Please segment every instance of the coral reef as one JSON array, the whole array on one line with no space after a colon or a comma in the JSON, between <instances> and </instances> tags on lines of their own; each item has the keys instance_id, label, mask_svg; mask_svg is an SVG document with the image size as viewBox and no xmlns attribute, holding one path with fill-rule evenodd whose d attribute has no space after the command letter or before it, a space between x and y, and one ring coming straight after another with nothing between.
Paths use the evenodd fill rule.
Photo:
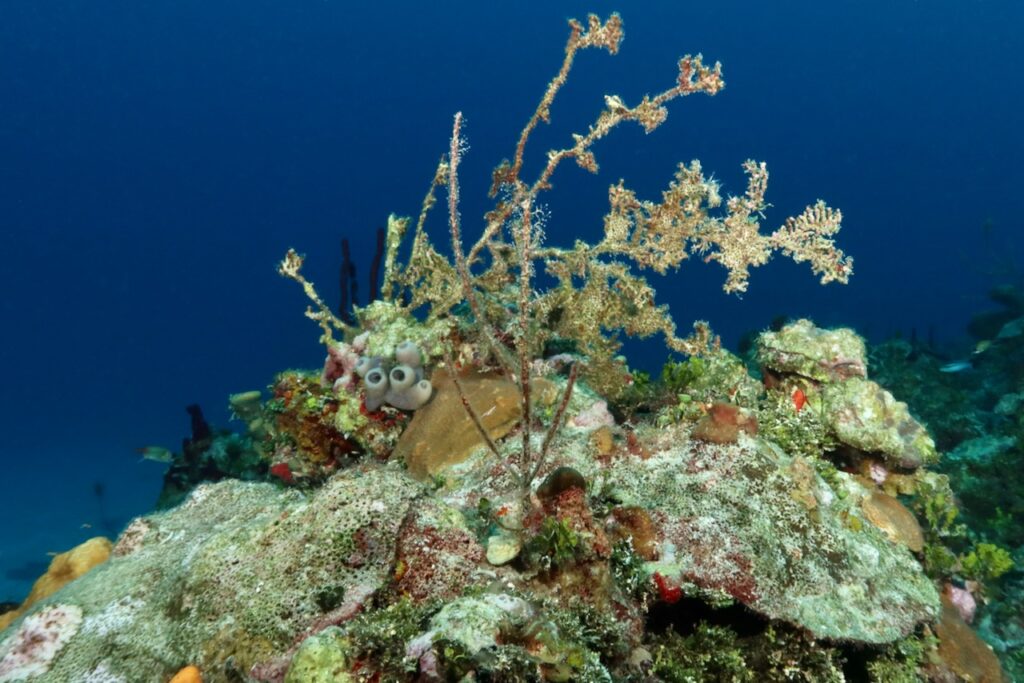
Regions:
<instances>
[{"instance_id":1,"label":"coral reef","mask_svg":"<svg viewBox=\"0 0 1024 683\"><path fill-rule=\"evenodd\" d=\"M57 594L81 616L78 636L65 643L51 671L52 680L70 680L102 664L124 680L166 680L188 663L196 665L209 680L226 680L234 671L248 673L255 665L272 663L273 657L289 652L297 640L357 611L391 576L397 535L406 510L422 489L394 468L349 468L309 497L268 484L227 481L197 487L180 507L146 518L144 526L131 532L139 538L121 548L111 560Z\"/></svg>"},{"instance_id":2,"label":"coral reef","mask_svg":"<svg viewBox=\"0 0 1024 683\"><path fill-rule=\"evenodd\" d=\"M950 364L948 352L894 338L870 350L878 378L902 396L933 433L944 454L935 467L942 475L931 478L916 496L926 538L925 561L930 572L947 583L943 592L965 621L972 624L994 649L1013 680L1024 680L1024 525L1020 524L1024 516L1024 423L1021 418L1024 357L1021 294L1016 286L995 287L990 298L1000 309L974 317L967 331L979 341L972 350L962 352L968 360ZM963 651L985 653L964 640ZM947 632L952 633L962 626L947 624ZM965 666L950 666L956 672L966 671Z\"/></svg>"},{"instance_id":3,"label":"coral reef","mask_svg":"<svg viewBox=\"0 0 1024 683\"><path fill-rule=\"evenodd\" d=\"M260 392L245 392L230 396L229 403L236 416L247 423L246 434L239 434L226 429L215 429L208 424L199 406L190 404L186 409L190 417L191 433L183 442L181 452L171 453L165 449L158 449L166 453L169 466L164 475L163 485L156 504L157 509L167 509L182 502L194 487L204 482L213 482L228 478L247 480L263 480L267 473L266 457L263 451L267 434L259 403Z\"/></svg>"},{"instance_id":4,"label":"coral reef","mask_svg":"<svg viewBox=\"0 0 1024 683\"><path fill-rule=\"evenodd\" d=\"M385 235L381 299L338 316L302 273L303 257L290 250L278 270L303 288L327 352L322 370L283 372L274 379L267 402L256 391L235 394L229 403L247 431L237 436L212 430L193 410L193 434L179 460L180 485L164 501L177 506L134 520L116 542L110 560L31 606L0 634L0 682L41 676L54 682L195 680L288 683L410 681L826 681L1001 680L1000 662L967 622L977 623L1005 657L1015 642L1011 619L985 605L1014 564L1010 553L961 525L950 482L957 463L984 458L968 449L950 460L950 476L935 472L939 454L927 430L895 396L869 375L868 347L851 329L823 330L806 319L760 334L755 354L759 375L719 345L704 323L684 340L640 271L663 273L695 254L726 268L725 291L745 292L751 270L777 252L810 266L823 282L848 280L853 264L833 243L841 215L820 201L770 234L760 232L768 176L764 163L746 161L746 194L725 199L697 161L681 165L659 202L644 201L620 182L611 188L601 241L560 248L542 243L546 215L537 203L563 160L596 171L593 145L628 120L651 132L665 120L669 100L723 88L720 66L684 56L675 85L630 107L613 95L590 127L548 157L534 181L523 180L526 143L549 113L580 49L619 50L622 20L614 16L571 23L564 61L492 184L495 204L475 242L464 242L457 171L466 149L460 114L417 221L391 216ZM621 333L641 337L659 333L686 360L671 360L656 380L631 371L619 354ZM451 262L430 244L425 225L439 189L447 188ZM985 444L985 453L1018 447L1017 437ZM1008 333L998 343L1005 352L1016 344Z\"/></svg>"}]
</instances>

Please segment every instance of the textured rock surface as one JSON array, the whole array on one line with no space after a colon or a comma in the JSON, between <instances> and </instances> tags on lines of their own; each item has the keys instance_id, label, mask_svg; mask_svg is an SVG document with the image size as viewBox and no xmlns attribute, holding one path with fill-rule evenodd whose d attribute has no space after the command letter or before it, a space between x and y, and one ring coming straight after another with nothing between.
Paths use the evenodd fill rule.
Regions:
<instances>
[{"instance_id":1,"label":"textured rock surface","mask_svg":"<svg viewBox=\"0 0 1024 683\"><path fill-rule=\"evenodd\" d=\"M907 546L894 542L866 519L859 502L872 491L850 474L837 472L830 483L824 482L808 459L789 455L767 440L742 434L737 444L709 444L690 440L686 424L664 428L642 427L635 432L642 449L619 451L608 461L594 459L589 436L593 430L566 428L556 444L545 472L571 466L606 498L635 516L644 514L643 547L646 571L694 593L713 599L731 598L764 615L807 629L817 637L871 643L892 642L938 614L940 597ZM460 478L441 494L451 501L463 501L474 495L500 500L487 458L472 458L460 471Z\"/></svg>"},{"instance_id":2,"label":"textured rock surface","mask_svg":"<svg viewBox=\"0 0 1024 683\"><path fill-rule=\"evenodd\" d=\"M762 333L757 341L757 356L759 363L775 372L783 374L793 374L821 382L835 381L849 378L866 376L866 349L863 339L852 330L846 328L832 329L817 328L810 320L802 319L785 326L781 330Z\"/></svg>"},{"instance_id":3,"label":"textured rock surface","mask_svg":"<svg viewBox=\"0 0 1024 683\"><path fill-rule=\"evenodd\" d=\"M337 626L332 626L304 640L302 644L295 654L283 683L353 683L356 679L348 673L352 663L346 648L343 632Z\"/></svg>"},{"instance_id":4,"label":"textured rock surface","mask_svg":"<svg viewBox=\"0 0 1024 683\"><path fill-rule=\"evenodd\" d=\"M80 629L83 619L82 610L75 605L55 604L36 611L26 618L0 642L0 683L12 683L42 676L50 671L53 661Z\"/></svg>"},{"instance_id":5,"label":"textured rock surface","mask_svg":"<svg viewBox=\"0 0 1024 683\"><path fill-rule=\"evenodd\" d=\"M839 442L864 452L881 454L889 465L906 469L914 469L936 461L938 456L934 442L924 427L910 414L906 404L895 399L891 393L867 378L866 352L863 340L851 330L843 328L831 330L818 328L810 320L798 320L775 332L765 332L758 338L757 357L760 364L769 371L778 375L795 376L812 382L803 381L804 388L814 396L812 404L820 419Z\"/></svg>"},{"instance_id":6,"label":"textured rock surface","mask_svg":"<svg viewBox=\"0 0 1024 683\"><path fill-rule=\"evenodd\" d=\"M48 681L74 681L100 668L129 681L165 681L186 664L196 664L211 681L249 673L249 668L290 649L297 635L318 624L353 612L390 576L399 526L412 500L421 493L421 487L396 468L369 467L346 470L310 496L269 485L230 481L198 487L181 506L130 526L131 542L120 544L121 554L55 594L54 599L82 611L82 626L56 657Z\"/></svg>"},{"instance_id":7,"label":"textured rock surface","mask_svg":"<svg viewBox=\"0 0 1024 683\"><path fill-rule=\"evenodd\" d=\"M842 382L827 385L823 388L824 420L839 441L865 452L881 454L890 465L903 468L914 469L937 460L938 456L934 442L924 427L911 416L905 403L897 401L890 393L872 381L861 378L852 378Z\"/></svg>"},{"instance_id":8,"label":"textured rock surface","mask_svg":"<svg viewBox=\"0 0 1024 683\"><path fill-rule=\"evenodd\" d=\"M663 447L646 460L628 458L614 464L606 476L616 498L624 504L646 508L660 524L663 539L654 568L659 574L702 589L724 593L767 616L802 626L819 637L875 643L889 642L910 632L917 623L933 618L938 612L938 594L906 547L891 542L882 532L868 523L852 525L847 520L861 515L852 502L853 494L840 499L812 470L768 443L745 438L737 445L694 445L668 431L659 436ZM851 494L864 491L852 477L843 479Z\"/></svg>"}]
</instances>

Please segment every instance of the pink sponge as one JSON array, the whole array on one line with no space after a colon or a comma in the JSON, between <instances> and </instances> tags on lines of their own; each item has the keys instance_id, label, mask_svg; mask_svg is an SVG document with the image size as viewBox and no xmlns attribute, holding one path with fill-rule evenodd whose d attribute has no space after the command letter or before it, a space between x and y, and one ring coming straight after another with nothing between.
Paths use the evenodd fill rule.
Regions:
<instances>
[{"instance_id":1,"label":"pink sponge","mask_svg":"<svg viewBox=\"0 0 1024 683\"><path fill-rule=\"evenodd\" d=\"M19 628L0 644L0 683L19 681L44 674L49 670L52 661L59 651L77 632L82 622L83 617L81 609L74 605L51 605L24 619Z\"/></svg>"}]
</instances>

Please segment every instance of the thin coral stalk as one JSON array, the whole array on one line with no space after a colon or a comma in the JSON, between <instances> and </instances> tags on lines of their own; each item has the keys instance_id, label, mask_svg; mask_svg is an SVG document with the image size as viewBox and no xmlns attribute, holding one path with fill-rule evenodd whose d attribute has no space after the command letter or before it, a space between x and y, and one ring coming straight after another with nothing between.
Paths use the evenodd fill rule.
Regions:
<instances>
[{"instance_id":1,"label":"thin coral stalk","mask_svg":"<svg viewBox=\"0 0 1024 683\"><path fill-rule=\"evenodd\" d=\"M284 258L278 265L278 273L299 283L307 296L316 306L318 310L314 311L311 307L307 308L306 316L318 323L324 332L323 339L324 343L328 343L333 340L332 329L337 329L347 334L355 329L336 316L317 293L312 282L308 281L300 272L305 258L300 255L293 249L289 249Z\"/></svg>"},{"instance_id":2,"label":"thin coral stalk","mask_svg":"<svg viewBox=\"0 0 1024 683\"><path fill-rule=\"evenodd\" d=\"M449 224L456 269L462 284L463 294L479 326L498 361L502 364L507 375L514 375L512 365L509 361L508 354L495 337L479 303L467 261L462 246L461 221L458 208L459 200L458 167L461 160L463 141L461 130L463 117L461 112L456 112L454 119L450 148L448 167L449 213Z\"/></svg>"},{"instance_id":3,"label":"thin coral stalk","mask_svg":"<svg viewBox=\"0 0 1024 683\"><path fill-rule=\"evenodd\" d=\"M558 72L549 84L540 102L520 135L512 164L505 162L495 169L490 194L494 197L502 185L514 185L518 183L526 145L531 133L541 121L550 122L550 108L557 94L566 81L578 50L592 47L603 48L615 56L623 37L621 16L614 12L605 23L601 24L599 17L593 14L588 15L588 25L586 31L581 23L574 19L570 20L570 35L566 44L563 62ZM505 221L515 211L515 203L510 203L488 216L488 223L483 233L469 251L468 263L474 263L482 249L489 244L501 229Z\"/></svg>"},{"instance_id":4,"label":"thin coral stalk","mask_svg":"<svg viewBox=\"0 0 1024 683\"><path fill-rule=\"evenodd\" d=\"M532 293L533 249L532 207L528 197L521 208L521 218L515 236L518 250L519 274L518 323L518 339L516 345L519 363L519 381L522 410L522 450L521 454L522 472L531 470L531 427L532 421L530 381L530 304ZM523 481L524 490L529 487L532 476Z\"/></svg>"},{"instance_id":5,"label":"thin coral stalk","mask_svg":"<svg viewBox=\"0 0 1024 683\"><path fill-rule=\"evenodd\" d=\"M585 134L573 134L573 146L549 152L547 165L532 185L526 186L519 177L525 145L530 134L541 120L547 121L551 104L567 77L577 51L582 48L595 47L607 49L611 55L616 54L623 36L621 19L618 14L613 14L603 26L595 15L588 15L588 30L582 33L582 25L574 20L570 21L571 31L566 47L566 56L557 75L550 83L539 105L520 135L513 163L505 161L494 170L491 192L493 197L503 185L514 187L516 196L513 201L500 204L487 217L487 225L483 233L469 251L468 262L474 263L482 251L496 236L526 194L532 203L540 192L551 188L550 179L562 160L573 158L581 168L596 173L598 166L591 147L623 121L636 121L649 133L656 129L667 117L666 103L675 98L696 93L717 94L724 86L719 62L712 67L705 66L700 55L683 57L678 64L679 72L675 86L652 97L646 96L635 107L629 107L617 96L605 96L606 108Z\"/></svg>"},{"instance_id":6,"label":"thin coral stalk","mask_svg":"<svg viewBox=\"0 0 1024 683\"><path fill-rule=\"evenodd\" d=\"M450 144L450 149L448 166L449 218L449 225L456 268L461 281L464 295L478 323L483 324L484 320L475 291L462 246L461 221L458 207L459 201L458 166L461 160L461 152L462 140L461 136L462 112L457 112L454 117L453 128Z\"/></svg>"},{"instance_id":7,"label":"thin coral stalk","mask_svg":"<svg viewBox=\"0 0 1024 683\"><path fill-rule=\"evenodd\" d=\"M561 427L570 400L573 392L577 376L577 363L573 363L570 368L567 384L548 430L546 434L539 454L527 480L526 487L535 479L544 465L551 443Z\"/></svg>"},{"instance_id":8,"label":"thin coral stalk","mask_svg":"<svg viewBox=\"0 0 1024 683\"><path fill-rule=\"evenodd\" d=\"M452 358L447 348L444 348L444 354L445 366L459 397L462 404L467 414L492 453L500 459L501 455L495 443L484 426L478 413L469 401L459 377Z\"/></svg>"},{"instance_id":9,"label":"thin coral stalk","mask_svg":"<svg viewBox=\"0 0 1024 683\"><path fill-rule=\"evenodd\" d=\"M520 135L516 148L514 159L509 171L510 178L517 178L522 166L525 147L530 134L540 121L550 122L550 108L558 92L566 82L577 52L580 48L593 47L603 47L613 55L617 54L622 38L622 23L620 15L613 13L605 24L601 25L597 16L592 14L588 16L589 30L585 33L581 23L574 19L570 21L570 36L567 42L564 60L558 72L549 84L541 101ZM492 190L492 196L497 190L496 185Z\"/></svg>"}]
</instances>

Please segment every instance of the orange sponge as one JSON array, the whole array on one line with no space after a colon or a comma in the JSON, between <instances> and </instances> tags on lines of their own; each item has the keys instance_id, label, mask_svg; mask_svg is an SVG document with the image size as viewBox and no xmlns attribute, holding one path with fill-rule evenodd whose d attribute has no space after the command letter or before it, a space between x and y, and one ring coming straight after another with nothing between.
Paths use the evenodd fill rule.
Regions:
<instances>
[{"instance_id":1,"label":"orange sponge","mask_svg":"<svg viewBox=\"0 0 1024 683\"><path fill-rule=\"evenodd\" d=\"M83 575L94 567L108 561L112 547L111 541L103 537L95 537L64 553L56 555L52 560L46 573L36 580L29 595L18 609L0 615L0 630L5 628L28 609L35 602L51 595L71 581Z\"/></svg>"},{"instance_id":2,"label":"orange sponge","mask_svg":"<svg viewBox=\"0 0 1024 683\"><path fill-rule=\"evenodd\" d=\"M196 666L190 665L182 669L173 677L169 683L202 683L202 679L200 671Z\"/></svg>"}]
</instances>

